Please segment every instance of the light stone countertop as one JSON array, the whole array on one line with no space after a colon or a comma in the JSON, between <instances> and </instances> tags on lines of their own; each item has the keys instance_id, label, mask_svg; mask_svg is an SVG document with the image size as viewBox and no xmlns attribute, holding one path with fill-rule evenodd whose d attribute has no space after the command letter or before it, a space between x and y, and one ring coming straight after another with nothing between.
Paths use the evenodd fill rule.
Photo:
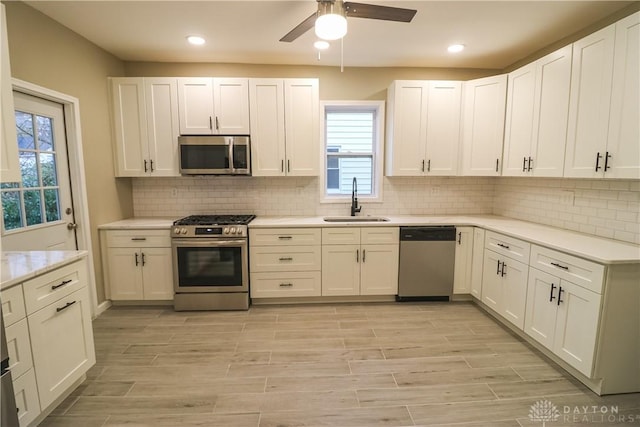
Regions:
<instances>
[{"instance_id":1,"label":"light stone countertop","mask_svg":"<svg viewBox=\"0 0 640 427\"><path fill-rule=\"evenodd\" d=\"M15 285L47 272L71 263L87 256L88 251L71 251L53 250L51 251L2 251L0 257L0 289L4 290Z\"/></svg>"},{"instance_id":2,"label":"light stone countertop","mask_svg":"<svg viewBox=\"0 0 640 427\"><path fill-rule=\"evenodd\" d=\"M397 216L383 216L390 220L385 222L358 222L354 223L344 222L325 222L322 217L258 217L249 224L249 229L266 228L309 227L371 227L444 225L467 226L475 226L507 235L603 264L617 264L640 263L640 245L613 240L539 224L497 216L488 215L466 216L462 215L440 216L423 216L419 215ZM170 218L132 218L98 226L99 229L169 229L174 219Z\"/></svg>"}]
</instances>

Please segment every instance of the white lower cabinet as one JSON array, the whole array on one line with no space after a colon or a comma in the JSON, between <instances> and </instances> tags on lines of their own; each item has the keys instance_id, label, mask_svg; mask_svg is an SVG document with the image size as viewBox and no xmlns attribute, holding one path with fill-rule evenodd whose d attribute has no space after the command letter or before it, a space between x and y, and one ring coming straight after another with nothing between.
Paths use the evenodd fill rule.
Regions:
<instances>
[{"instance_id":1,"label":"white lower cabinet","mask_svg":"<svg viewBox=\"0 0 640 427\"><path fill-rule=\"evenodd\" d=\"M484 260L482 272L482 302L520 329L524 328L524 318L527 294L527 288L528 264L506 256L505 253L512 253L514 244L519 248L525 248L526 253L529 254L529 244L521 241L494 233L492 238L485 241L486 246L484 254ZM501 249L502 254L488 248L494 245ZM508 240L509 244L503 243Z\"/></svg>"},{"instance_id":2,"label":"white lower cabinet","mask_svg":"<svg viewBox=\"0 0 640 427\"><path fill-rule=\"evenodd\" d=\"M172 255L169 234L169 230L101 230L101 240L105 282L107 290L107 297L112 300L172 300L174 295L173 286L173 278Z\"/></svg>"},{"instance_id":3,"label":"white lower cabinet","mask_svg":"<svg viewBox=\"0 0 640 427\"><path fill-rule=\"evenodd\" d=\"M586 376L591 376L592 372L597 334L601 295L560 278L534 268L530 268L525 327L526 333Z\"/></svg>"},{"instance_id":4,"label":"white lower cabinet","mask_svg":"<svg viewBox=\"0 0 640 427\"><path fill-rule=\"evenodd\" d=\"M0 294L2 304L11 370L20 426L24 427L30 425L53 409L53 403L64 394L85 375L89 368L95 364L95 354L91 319L86 260L79 260L32 278L23 283L4 290Z\"/></svg>"},{"instance_id":5,"label":"white lower cabinet","mask_svg":"<svg viewBox=\"0 0 640 427\"><path fill-rule=\"evenodd\" d=\"M309 228L288 228L284 229L249 229L250 252L249 256L250 268L250 292L251 298L267 298L312 297L321 295L321 229Z\"/></svg>"},{"instance_id":6,"label":"white lower cabinet","mask_svg":"<svg viewBox=\"0 0 640 427\"><path fill-rule=\"evenodd\" d=\"M473 241L474 235L474 227L456 227L456 239L455 260L454 275L453 294L468 294L471 292L472 272Z\"/></svg>"},{"instance_id":7,"label":"white lower cabinet","mask_svg":"<svg viewBox=\"0 0 640 427\"><path fill-rule=\"evenodd\" d=\"M323 228L322 233L322 296L386 295L396 295L398 287L399 241L399 228L395 227L350 228L341 227L339 228Z\"/></svg>"}]
</instances>

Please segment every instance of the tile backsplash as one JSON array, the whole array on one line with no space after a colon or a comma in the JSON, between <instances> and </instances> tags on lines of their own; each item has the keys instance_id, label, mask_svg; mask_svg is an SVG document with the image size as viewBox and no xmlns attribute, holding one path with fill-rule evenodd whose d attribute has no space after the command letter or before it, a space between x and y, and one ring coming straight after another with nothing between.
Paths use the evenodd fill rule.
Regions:
<instances>
[{"instance_id":1,"label":"tile backsplash","mask_svg":"<svg viewBox=\"0 0 640 427\"><path fill-rule=\"evenodd\" d=\"M624 241L640 244L640 182L628 180L600 180L492 177L384 177L383 202L368 202L360 198L363 215L403 215L412 214L435 215L495 214ZM211 177L202 176L169 178L133 178L134 215L140 217L166 216L173 217L210 213L254 213L261 216L304 216L349 215L350 200L343 203L321 203L318 177Z\"/></svg>"},{"instance_id":2,"label":"tile backsplash","mask_svg":"<svg viewBox=\"0 0 640 427\"><path fill-rule=\"evenodd\" d=\"M495 179L495 196L493 207L494 214L543 224L633 243L640 244L640 181L625 180L583 179L515 178L502 177Z\"/></svg>"}]
</instances>

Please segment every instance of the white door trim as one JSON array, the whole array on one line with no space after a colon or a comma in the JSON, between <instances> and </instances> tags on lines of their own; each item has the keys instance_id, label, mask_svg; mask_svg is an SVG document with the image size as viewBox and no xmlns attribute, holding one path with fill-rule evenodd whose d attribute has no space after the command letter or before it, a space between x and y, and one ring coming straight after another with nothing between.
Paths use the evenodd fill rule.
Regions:
<instances>
[{"instance_id":1,"label":"white door trim","mask_svg":"<svg viewBox=\"0 0 640 427\"><path fill-rule=\"evenodd\" d=\"M63 105L65 117L65 129L67 136L67 144L71 182L72 196L74 207L75 220L78 225L76 232L77 236L78 250L86 250L89 254L87 258L89 287L92 317L94 318L109 307L102 304L98 313L96 286L90 225L83 152L79 100L75 97L28 82L13 78L12 85L14 90L58 103Z\"/></svg>"}]
</instances>

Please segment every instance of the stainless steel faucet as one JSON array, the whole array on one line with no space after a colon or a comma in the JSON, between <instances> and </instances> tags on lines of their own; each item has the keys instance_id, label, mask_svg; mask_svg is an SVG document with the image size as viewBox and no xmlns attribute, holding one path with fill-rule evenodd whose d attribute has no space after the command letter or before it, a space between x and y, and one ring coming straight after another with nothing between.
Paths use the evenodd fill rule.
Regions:
<instances>
[{"instance_id":1,"label":"stainless steel faucet","mask_svg":"<svg viewBox=\"0 0 640 427\"><path fill-rule=\"evenodd\" d=\"M357 181L356 177L354 177L352 183L352 189L351 210L351 216L355 216L355 214L360 212L362 208L358 206L357 193Z\"/></svg>"}]
</instances>

